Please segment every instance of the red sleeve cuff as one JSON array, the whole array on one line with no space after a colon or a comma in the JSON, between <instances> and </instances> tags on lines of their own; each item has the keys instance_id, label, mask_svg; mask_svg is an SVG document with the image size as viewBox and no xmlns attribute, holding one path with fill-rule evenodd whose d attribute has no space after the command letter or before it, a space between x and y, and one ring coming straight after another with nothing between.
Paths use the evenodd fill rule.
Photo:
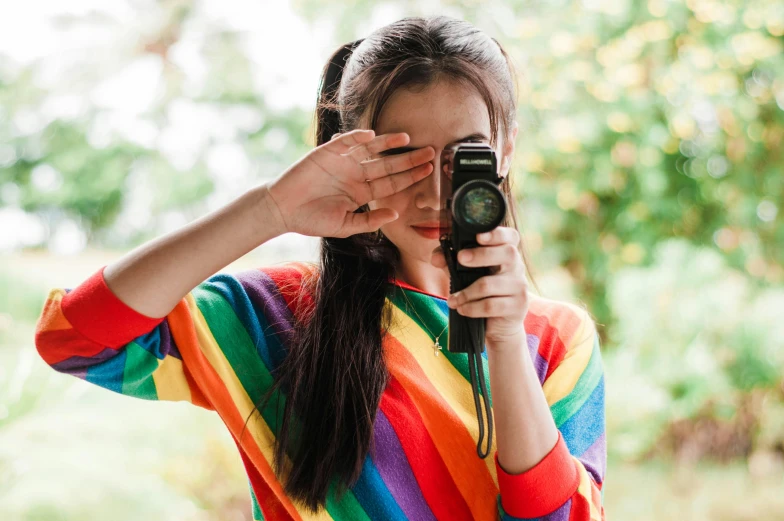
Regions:
<instances>
[{"instance_id":1,"label":"red sleeve cuff","mask_svg":"<svg viewBox=\"0 0 784 521\"><path fill-rule=\"evenodd\" d=\"M496 466L502 506L505 512L513 517L526 518L538 518L552 513L562 506L576 491L579 485L579 474L575 463L559 429L557 444L542 460L529 470L519 474L510 474L499 465L497 450L494 457Z\"/></svg>"},{"instance_id":2,"label":"red sleeve cuff","mask_svg":"<svg viewBox=\"0 0 784 521\"><path fill-rule=\"evenodd\" d=\"M62 313L72 326L83 335L93 341L109 347L117 348L122 346L141 335L152 331L165 317L157 318L149 317L136 311L120 300L108 287L103 276L105 265L61 299Z\"/></svg>"}]
</instances>

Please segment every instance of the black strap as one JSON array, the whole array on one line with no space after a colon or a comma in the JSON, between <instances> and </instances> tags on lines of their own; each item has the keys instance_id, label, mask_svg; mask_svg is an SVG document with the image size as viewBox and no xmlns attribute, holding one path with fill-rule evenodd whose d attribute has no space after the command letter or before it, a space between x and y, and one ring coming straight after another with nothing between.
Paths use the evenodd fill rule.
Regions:
<instances>
[{"instance_id":1,"label":"black strap","mask_svg":"<svg viewBox=\"0 0 784 521\"><path fill-rule=\"evenodd\" d=\"M493 419L484 376L482 351L484 351L486 317L466 317L458 314L455 310L450 308L450 315L448 345L449 352L464 352L468 354L469 371L472 385L472 389L477 415L479 431L479 438L477 446L477 453L482 460L487 457L491 449L493 436ZM466 287L480 276L491 273L489 268L467 272L458 272L456 268L456 253L451 247L450 241L442 239L441 243L450 273L450 294L455 291L455 281L460 281L458 287L462 289ZM487 448L484 454L481 449L484 433L484 419L479 400L479 394L482 395L488 423L488 433ZM481 392L477 391L477 372Z\"/></svg>"},{"instance_id":2,"label":"black strap","mask_svg":"<svg viewBox=\"0 0 784 521\"><path fill-rule=\"evenodd\" d=\"M476 408L479 428L479 438L477 446L477 452L480 458L486 458L490 451L492 445L493 427L492 409L488 404L488 395L485 382L483 366L483 359L482 355L484 340L484 323L486 320L483 316L480 321L482 321L481 328L474 327L475 322L469 322L469 333L468 337L472 339L471 343L472 351L468 353L469 370L472 383L472 390ZM483 453L481 449L484 433L484 427L483 423L484 419L480 406L476 380L478 374L485 410L487 415L488 431L487 450ZM480 328L481 330L481 336L479 333Z\"/></svg>"}]
</instances>

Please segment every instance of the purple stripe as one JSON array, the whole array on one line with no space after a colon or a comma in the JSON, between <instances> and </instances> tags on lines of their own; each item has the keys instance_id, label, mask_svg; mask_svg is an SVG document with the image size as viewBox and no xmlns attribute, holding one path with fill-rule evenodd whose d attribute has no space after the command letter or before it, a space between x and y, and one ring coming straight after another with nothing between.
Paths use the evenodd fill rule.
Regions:
<instances>
[{"instance_id":1,"label":"purple stripe","mask_svg":"<svg viewBox=\"0 0 784 521\"><path fill-rule=\"evenodd\" d=\"M604 430L598 439L578 458L583 465L597 483L602 483L606 472L606 433Z\"/></svg>"},{"instance_id":2,"label":"purple stripe","mask_svg":"<svg viewBox=\"0 0 784 521\"><path fill-rule=\"evenodd\" d=\"M420 488L414 476L399 440L393 428L383 412L379 408L374 426L374 435L375 453L371 458L388 489L406 515L408 519L423 520L437 520L425 501Z\"/></svg>"},{"instance_id":3,"label":"purple stripe","mask_svg":"<svg viewBox=\"0 0 784 521\"><path fill-rule=\"evenodd\" d=\"M529 353L533 362L535 370L539 378L540 386L544 383L548 367L548 362L541 355L538 351L538 349L540 342L540 338L533 334L527 334L527 342L529 350Z\"/></svg>"},{"instance_id":4,"label":"purple stripe","mask_svg":"<svg viewBox=\"0 0 784 521\"><path fill-rule=\"evenodd\" d=\"M134 339L129 342L134 342L146 351L160 360L168 354L182 361L182 356L173 341L167 319L164 319L157 328ZM105 347L102 351L90 357L85 357L76 355L51 365L55 370L76 376L77 371L81 370L85 373L88 368L106 361L119 354L122 347L126 347L127 344L119 348ZM159 341L154 341L156 336Z\"/></svg>"},{"instance_id":5,"label":"purple stripe","mask_svg":"<svg viewBox=\"0 0 784 521\"><path fill-rule=\"evenodd\" d=\"M80 372L85 375L87 369L92 366L103 362L119 354L119 350L106 347L99 353L90 357L76 356L72 356L66 359L51 365L57 371L64 373L75 375Z\"/></svg>"},{"instance_id":6,"label":"purple stripe","mask_svg":"<svg viewBox=\"0 0 784 521\"><path fill-rule=\"evenodd\" d=\"M235 275L252 301L261 308L265 317L269 320L270 326L279 337L284 346L289 346L293 340L294 317L284 298L275 282L263 270L248 270Z\"/></svg>"},{"instance_id":7,"label":"purple stripe","mask_svg":"<svg viewBox=\"0 0 784 521\"><path fill-rule=\"evenodd\" d=\"M548 521L568 521L571 511L572 498L569 498L565 504L561 507L552 513L540 519L545 519Z\"/></svg>"},{"instance_id":8,"label":"purple stripe","mask_svg":"<svg viewBox=\"0 0 784 521\"><path fill-rule=\"evenodd\" d=\"M172 342L172 337L167 317L163 320L159 326L160 344L160 353L164 355L170 355L182 361L182 356L174 342Z\"/></svg>"}]
</instances>

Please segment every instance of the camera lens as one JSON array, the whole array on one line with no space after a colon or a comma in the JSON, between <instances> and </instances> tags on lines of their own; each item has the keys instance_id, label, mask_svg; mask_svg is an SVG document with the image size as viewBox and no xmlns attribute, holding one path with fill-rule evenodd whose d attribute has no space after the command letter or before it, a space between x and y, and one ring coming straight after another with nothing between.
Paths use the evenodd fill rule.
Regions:
<instances>
[{"instance_id":1,"label":"camera lens","mask_svg":"<svg viewBox=\"0 0 784 521\"><path fill-rule=\"evenodd\" d=\"M458 209L466 223L477 226L484 227L490 225L499 220L499 215L504 209L503 203L498 199L498 190L491 190L483 186L478 186L466 192L460 201L460 208Z\"/></svg>"},{"instance_id":2,"label":"camera lens","mask_svg":"<svg viewBox=\"0 0 784 521\"><path fill-rule=\"evenodd\" d=\"M456 225L464 231L470 234L480 233L491 230L500 225L506 215L507 205L504 194L500 190L497 185L487 180L475 179L467 182L454 191L452 203L452 213Z\"/></svg>"}]
</instances>

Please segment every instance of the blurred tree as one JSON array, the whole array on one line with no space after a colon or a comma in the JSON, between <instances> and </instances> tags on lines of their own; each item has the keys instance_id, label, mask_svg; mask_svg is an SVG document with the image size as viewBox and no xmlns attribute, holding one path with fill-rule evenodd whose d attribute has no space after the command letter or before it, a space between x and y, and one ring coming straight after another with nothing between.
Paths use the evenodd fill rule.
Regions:
<instances>
[{"instance_id":1,"label":"blurred tree","mask_svg":"<svg viewBox=\"0 0 784 521\"><path fill-rule=\"evenodd\" d=\"M513 57L520 76L520 132L515 169L526 237L538 265L564 265L575 279L576 290L602 325L615 320L606 297L607 282L623 267L649 265L654 246L667 238L681 238L716 250L762 286L784 283L784 180L780 147L784 131L784 8L775 0L717 2L712 0L613 0L481 3L466 0L443 2L443 13L468 19L498 39ZM16 206L44 218L52 230L61 219L75 219L94 244L127 247L195 217L256 182L274 176L313 145L307 139L313 113L298 108L282 110L270 107L258 84L259 70L272 74L252 55L247 32L204 11L204 7L185 0L160 4L111 65L85 72L84 87L94 87L110 76L137 81L139 89L150 88L149 105L125 115L106 101L122 84L79 101L88 105L75 114L52 110L73 87L40 80L44 72L37 61L19 69L0 59L0 206ZM369 34L374 27L408 15L426 14L415 1L378 5L370 2L298 0L291 5L314 27L333 26L334 45ZM183 63L201 63L203 80L197 89ZM319 50L325 58L333 47Z\"/></svg>"}]
</instances>

